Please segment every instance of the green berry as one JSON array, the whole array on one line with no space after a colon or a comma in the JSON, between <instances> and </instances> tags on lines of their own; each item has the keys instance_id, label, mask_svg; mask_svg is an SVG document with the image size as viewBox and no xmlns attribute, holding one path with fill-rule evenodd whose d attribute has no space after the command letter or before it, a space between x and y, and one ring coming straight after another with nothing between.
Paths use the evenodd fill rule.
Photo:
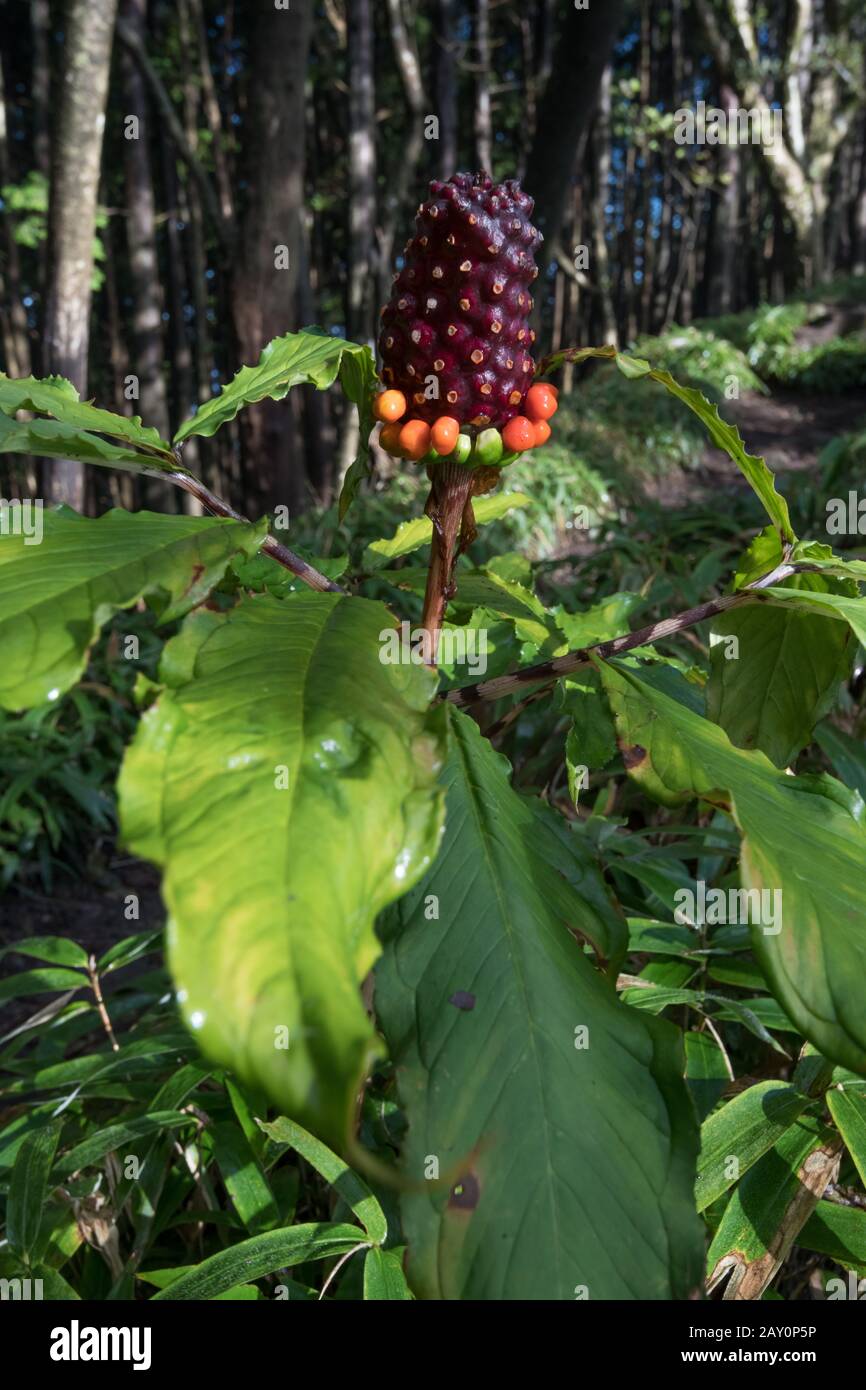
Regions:
<instances>
[{"instance_id":1,"label":"green berry","mask_svg":"<svg viewBox=\"0 0 866 1390\"><path fill-rule=\"evenodd\" d=\"M460 433L458 437L457 442L452 452L449 456L450 459L460 464L466 464L469 460L472 449L472 440L468 434Z\"/></svg>"},{"instance_id":2,"label":"green berry","mask_svg":"<svg viewBox=\"0 0 866 1390\"><path fill-rule=\"evenodd\" d=\"M503 441L499 430L491 427L481 431L476 440L474 461L477 466L496 466L500 463L503 453Z\"/></svg>"}]
</instances>

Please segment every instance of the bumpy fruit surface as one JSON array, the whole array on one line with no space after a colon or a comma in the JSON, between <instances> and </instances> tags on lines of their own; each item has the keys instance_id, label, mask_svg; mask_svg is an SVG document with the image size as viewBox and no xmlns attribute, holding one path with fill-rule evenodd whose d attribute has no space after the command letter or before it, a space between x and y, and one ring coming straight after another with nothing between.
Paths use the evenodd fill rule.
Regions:
<instances>
[{"instance_id":1,"label":"bumpy fruit surface","mask_svg":"<svg viewBox=\"0 0 866 1390\"><path fill-rule=\"evenodd\" d=\"M488 175L459 173L446 182L434 181L416 217L416 233L405 248L403 267L395 278L393 297L383 310L379 346L385 388L402 391L407 398L409 415L432 423L445 412L455 417L463 429L501 428L521 412L535 367L530 352L535 336L528 322L533 303L529 288L538 273L533 255L542 238L529 220L534 203L514 179L495 186Z\"/></svg>"}]
</instances>

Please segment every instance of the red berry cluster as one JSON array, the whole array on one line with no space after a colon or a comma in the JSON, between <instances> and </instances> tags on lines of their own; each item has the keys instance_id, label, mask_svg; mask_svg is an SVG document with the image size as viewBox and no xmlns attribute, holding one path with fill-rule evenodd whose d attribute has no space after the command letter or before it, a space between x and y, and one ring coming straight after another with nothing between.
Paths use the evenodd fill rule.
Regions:
<instances>
[{"instance_id":1,"label":"red berry cluster","mask_svg":"<svg viewBox=\"0 0 866 1390\"><path fill-rule=\"evenodd\" d=\"M378 395L374 403L374 417L383 423L379 443L390 455L405 459L420 460L432 452L441 457L447 457L453 453L460 437L460 424L454 416L441 415L431 423L418 418L405 419L408 404L403 393L395 389L387 389ZM558 389L548 383L537 383L529 387L524 400L524 414L512 416L501 432L504 450L511 453L521 453L546 443L551 435L550 420L558 408Z\"/></svg>"}]
</instances>

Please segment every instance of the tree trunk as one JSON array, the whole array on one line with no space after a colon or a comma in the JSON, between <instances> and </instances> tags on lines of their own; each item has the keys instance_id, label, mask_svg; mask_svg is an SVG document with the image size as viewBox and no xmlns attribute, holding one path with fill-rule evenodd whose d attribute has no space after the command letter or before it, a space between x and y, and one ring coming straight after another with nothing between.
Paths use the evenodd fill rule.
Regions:
<instances>
[{"instance_id":1,"label":"tree trunk","mask_svg":"<svg viewBox=\"0 0 866 1390\"><path fill-rule=\"evenodd\" d=\"M718 171L722 187L714 196L711 235L712 253L709 258L710 268L706 310L709 315L717 316L731 312L734 306L734 287L738 249L739 197L739 147L731 142L719 146L717 150ZM721 88L722 109L730 111L736 106L736 95L726 83Z\"/></svg>"},{"instance_id":2,"label":"tree trunk","mask_svg":"<svg viewBox=\"0 0 866 1390\"><path fill-rule=\"evenodd\" d=\"M438 168L440 178L447 179L457 170L457 130L458 118L456 54L457 42L455 34L456 19L455 12L455 0L436 0L435 11L435 93L439 124Z\"/></svg>"},{"instance_id":3,"label":"tree trunk","mask_svg":"<svg viewBox=\"0 0 866 1390\"><path fill-rule=\"evenodd\" d=\"M50 12L48 0L31 0L31 28L33 43L33 59L31 89L33 108L33 132L36 167L47 179L50 174L50 136L49 121L50 99L50 69L48 51L48 39L50 27Z\"/></svg>"},{"instance_id":4,"label":"tree trunk","mask_svg":"<svg viewBox=\"0 0 866 1390\"><path fill-rule=\"evenodd\" d=\"M18 246L15 237L14 218L7 208L3 216L3 244L5 268L1 264L2 288L0 295L0 333L6 370L9 375L21 377L30 375L31 369L31 358L27 316L22 300ZM2 68L0 64L0 187L13 180L13 171L10 164L7 131L5 89Z\"/></svg>"},{"instance_id":5,"label":"tree trunk","mask_svg":"<svg viewBox=\"0 0 866 1390\"><path fill-rule=\"evenodd\" d=\"M347 322L349 339L361 342L372 341L374 334L374 311L371 278L374 262L376 207L376 165L373 21L371 0L347 0L347 36L349 96L349 256Z\"/></svg>"},{"instance_id":6,"label":"tree trunk","mask_svg":"<svg viewBox=\"0 0 866 1390\"><path fill-rule=\"evenodd\" d=\"M71 0L65 30L64 77L54 138L48 224L49 275L44 338L46 372L67 376L83 395L86 391L93 250L109 71L117 0ZM57 460L48 473L47 497L54 502L63 501L81 511L84 500L83 465L72 460Z\"/></svg>"},{"instance_id":7,"label":"tree trunk","mask_svg":"<svg viewBox=\"0 0 866 1390\"><path fill-rule=\"evenodd\" d=\"M125 130L124 151L127 196L126 233L129 254L133 309L132 320L135 370L139 380L139 411L146 424L155 427L165 440L171 435L163 365L162 300L156 238L156 218L150 148L151 125L146 92L139 67L129 50L125 48L121 55L123 85L124 117L136 117L137 126L132 139ZM125 23L145 41L148 0L121 0L120 11Z\"/></svg>"},{"instance_id":8,"label":"tree trunk","mask_svg":"<svg viewBox=\"0 0 866 1390\"><path fill-rule=\"evenodd\" d=\"M490 87L491 57L489 0L476 0L476 78L475 123L476 148L479 168L492 174L492 121Z\"/></svg>"},{"instance_id":9,"label":"tree trunk","mask_svg":"<svg viewBox=\"0 0 866 1390\"><path fill-rule=\"evenodd\" d=\"M249 57L249 78L242 163L247 172L247 203L241 223L232 281L232 312L242 362L254 364L269 341L296 328L296 290L300 250L300 219L304 198L305 130L305 82L311 25L311 7L305 4L279 11L263 5L256 8ZM306 497L306 479L292 410L286 402L267 401L245 410L242 425L247 465L246 487L262 509L282 504L295 511Z\"/></svg>"},{"instance_id":10,"label":"tree trunk","mask_svg":"<svg viewBox=\"0 0 866 1390\"><path fill-rule=\"evenodd\" d=\"M389 180L385 196L378 250L378 281L377 304L383 304L390 294L393 252L397 229L402 223L409 191L416 177L424 141L423 123L425 98L418 54L403 15L403 0L387 0L393 50L410 112L407 135L399 157L399 163ZM405 129L405 122L401 120L401 127ZM410 30L416 29L413 21Z\"/></svg>"},{"instance_id":11,"label":"tree trunk","mask_svg":"<svg viewBox=\"0 0 866 1390\"><path fill-rule=\"evenodd\" d=\"M617 324L612 300L610 268L606 237L606 205L608 201L611 164L611 88L612 70L609 64L605 69L600 86L599 105L591 143L593 155L593 177L594 183L591 218L593 238L592 258L590 276L593 287L597 292L597 303L603 342L618 346Z\"/></svg>"},{"instance_id":12,"label":"tree trunk","mask_svg":"<svg viewBox=\"0 0 866 1390\"><path fill-rule=\"evenodd\" d=\"M537 124L528 166L527 181L536 201L534 220L546 237L546 245L539 249L544 264L550 258L551 244L558 236L569 197L576 149L586 133L595 109L600 81L623 17L625 0L606 0L603 4L593 3L588 10L567 9L554 55L550 77L539 105Z\"/></svg>"}]
</instances>

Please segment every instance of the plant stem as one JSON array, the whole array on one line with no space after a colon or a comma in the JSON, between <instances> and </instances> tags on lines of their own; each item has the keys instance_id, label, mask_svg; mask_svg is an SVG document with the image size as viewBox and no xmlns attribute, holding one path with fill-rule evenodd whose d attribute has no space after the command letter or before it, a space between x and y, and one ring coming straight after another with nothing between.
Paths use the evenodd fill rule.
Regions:
<instances>
[{"instance_id":1,"label":"plant stem","mask_svg":"<svg viewBox=\"0 0 866 1390\"><path fill-rule=\"evenodd\" d=\"M427 664L432 668L436 667L439 636L447 600L455 594L454 567L461 548L471 538L470 531L474 530L474 520L471 514L471 495L474 478L473 471L459 464L444 461L430 466L431 491L425 509L433 524L433 537L422 618L422 627L425 633Z\"/></svg>"},{"instance_id":2,"label":"plant stem","mask_svg":"<svg viewBox=\"0 0 866 1390\"><path fill-rule=\"evenodd\" d=\"M771 572L731 595L726 595L636 631L589 646L514 673L450 691L439 697L462 708L480 701L495 700L534 684L553 684L558 679L591 664L593 657L605 660L639 647L653 643L736 607L765 600L760 590L777 584L794 573L810 570L813 566L783 562Z\"/></svg>"},{"instance_id":3,"label":"plant stem","mask_svg":"<svg viewBox=\"0 0 866 1390\"><path fill-rule=\"evenodd\" d=\"M310 587L317 591L341 593L347 592L318 571L290 549L269 535L260 548L278 563L293 573ZM247 519L214 494L199 480L192 475L181 471L168 475L171 481L198 499L207 510L215 515L247 523Z\"/></svg>"}]
</instances>

